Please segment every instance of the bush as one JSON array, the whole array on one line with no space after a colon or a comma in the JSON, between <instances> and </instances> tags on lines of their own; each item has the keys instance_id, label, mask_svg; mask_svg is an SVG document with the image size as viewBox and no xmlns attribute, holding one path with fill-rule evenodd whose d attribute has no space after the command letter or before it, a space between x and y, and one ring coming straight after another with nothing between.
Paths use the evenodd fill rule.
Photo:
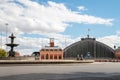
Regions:
<instances>
[{"instance_id":1,"label":"bush","mask_svg":"<svg viewBox=\"0 0 120 80\"><path fill-rule=\"evenodd\" d=\"M7 53L4 49L0 49L0 57L7 57Z\"/></svg>"}]
</instances>

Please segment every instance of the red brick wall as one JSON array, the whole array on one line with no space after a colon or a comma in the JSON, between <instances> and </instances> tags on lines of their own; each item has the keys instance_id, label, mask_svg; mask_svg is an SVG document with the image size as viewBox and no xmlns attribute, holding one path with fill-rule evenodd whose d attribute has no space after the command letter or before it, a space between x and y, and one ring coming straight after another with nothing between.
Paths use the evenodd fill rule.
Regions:
<instances>
[{"instance_id":1,"label":"red brick wall","mask_svg":"<svg viewBox=\"0 0 120 80\"><path fill-rule=\"evenodd\" d=\"M58 60L63 59L63 51L61 50L62 51L58 50L57 51L53 50L54 51L47 50L49 51L43 50L45 51L40 51L40 59L43 60L47 60L45 59L52 60Z\"/></svg>"}]
</instances>

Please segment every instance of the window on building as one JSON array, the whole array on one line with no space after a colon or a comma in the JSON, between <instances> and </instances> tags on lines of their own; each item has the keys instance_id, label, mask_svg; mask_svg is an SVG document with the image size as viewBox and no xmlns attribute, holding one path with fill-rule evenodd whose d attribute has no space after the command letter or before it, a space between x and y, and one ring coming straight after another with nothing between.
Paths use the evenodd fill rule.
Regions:
<instances>
[{"instance_id":1,"label":"window on building","mask_svg":"<svg viewBox=\"0 0 120 80\"><path fill-rule=\"evenodd\" d=\"M48 59L48 54L46 54L46 59Z\"/></svg>"},{"instance_id":2,"label":"window on building","mask_svg":"<svg viewBox=\"0 0 120 80\"><path fill-rule=\"evenodd\" d=\"M57 59L57 56L55 54L54 59Z\"/></svg>"},{"instance_id":3,"label":"window on building","mask_svg":"<svg viewBox=\"0 0 120 80\"><path fill-rule=\"evenodd\" d=\"M59 51L62 51L62 49L59 49Z\"/></svg>"},{"instance_id":4,"label":"window on building","mask_svg":"<svg viewBox=\"0 0 120 80\"><path fill-rule=\"evenodd\" d=\"M50 55L50 59L53 59L53 55Z\"/></svg>"},{"instance_id":5,"label":"window on building","mask_svg":"<svg viewBox=\"0 0 120 80\"><path fill-rule=\"evenodd\" d=\"M44 49L40 50L43 51L44 51Z\"/></svg>"},{"instance_id":6,"label":"window on building","mask_svg":"<svg viewBox=\"0 0 120 80\"><path fill-rule=\"evenodd\" d=\"M46 49L46 51L49 51L49 49Z\"/></svg>"},{"instance_id":7,"label":"window on building","mask_svg":"<svg viewBox=\"0 0 120 80\"><path fill-rule=\"evenodd\" d=\"M44 55L41 55L41 59L44 59Z\"/></svg>"},{"instance_id":8,"label":"window on building","mask_svg":"<svg viewBox=\"0 0 120 80\"><path fill-rule=\"evenodd\" d=\"M59 55L59 59L62 59L61 55L60 57Z\"/></svg>"},{"instance_id":9,"label":"window on building","mask_svg":"<svg viewBox=\"0 0 120 80\"><path fill-rule=\"evenodd\" d=\"M54 51L57 51L57 49L54 49Z\"/></svg>"},{"instance_id":10,"label":"window on building","mask_svg":"<svg viewBox=\"0 0 120 80\"><path fill-rule=\"evenodd\" d=\"M53 49L50 49L50 51L53 51Z\"/></svg>"}]
</instances>

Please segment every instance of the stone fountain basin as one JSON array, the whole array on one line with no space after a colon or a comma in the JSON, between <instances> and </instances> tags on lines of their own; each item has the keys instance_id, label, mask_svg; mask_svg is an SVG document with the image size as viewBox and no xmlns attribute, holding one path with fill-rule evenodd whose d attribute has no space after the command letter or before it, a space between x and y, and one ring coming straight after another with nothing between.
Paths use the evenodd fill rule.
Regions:
<instances>
[{"instance_id":1,"label":"stone fountain basin","mask_svg":"<svg viewBox=\"0 0 120 80\"><path fill-rule=\"evenodd\" d=\"M20 44L5 44L8 46L18 46Z\"/></svg>"}]
</instances>

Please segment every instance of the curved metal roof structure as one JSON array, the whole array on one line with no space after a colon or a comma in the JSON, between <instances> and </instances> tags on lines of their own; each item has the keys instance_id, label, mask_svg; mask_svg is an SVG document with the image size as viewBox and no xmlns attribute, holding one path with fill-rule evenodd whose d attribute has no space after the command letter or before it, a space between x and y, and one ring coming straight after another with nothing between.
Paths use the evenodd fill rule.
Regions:
<instances>
[{"instance_id":1,"label":"curved metal roof structure","mask_svg":"<svg viewBox=\"0 0 120 80\"><path fill-rule=\"evenodd\" d=\"M79 41L75 43L72 44L64 49L64 57L67 57L65 58L70 57L77 57L77 55L83 55L83 57L85 57L89 54L88 53L92 56L90 57L99 58L113 58L114 56L114 49L112 49L112 48L108 46L103 43L96 41L95 38L91 38L87 37L89 38L82 38L81 41Z\"/></svg>"}]
</instances>

